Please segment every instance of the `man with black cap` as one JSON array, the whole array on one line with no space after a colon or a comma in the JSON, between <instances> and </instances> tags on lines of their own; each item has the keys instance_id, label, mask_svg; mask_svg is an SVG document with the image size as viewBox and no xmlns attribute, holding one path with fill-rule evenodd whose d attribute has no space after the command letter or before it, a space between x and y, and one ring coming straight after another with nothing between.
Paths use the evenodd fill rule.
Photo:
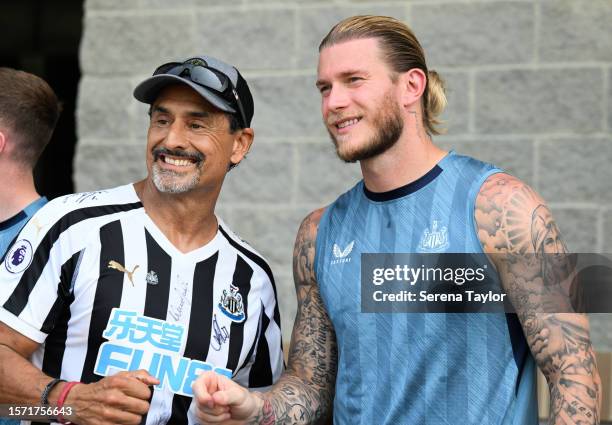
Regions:
<instances>
[{"instance_id":1,"label":"man with black cap","mask_svg":"<svg viewBox=\"0 0 612 425\"><path fill-rule=\"evenodd\" d=\"M111 189L65 196L50 202L18 236L13 255L0 266L0 403L57 406L57 410L39 410L41 414L55 417L59 423L99 424L108 423L194 423L191 385L201 371L213 370L251 389L272 386L283 370L280 320L272 272L264 259L236 235L215 215L214 209L226 172L242 161L252 144L254 133L250 126L254 110L252 97L246 82L234 67L204 55L162 65L133 91L138 100L150 104L146 162L149 176L143 181Z\"/></svg>"}]
</instances>

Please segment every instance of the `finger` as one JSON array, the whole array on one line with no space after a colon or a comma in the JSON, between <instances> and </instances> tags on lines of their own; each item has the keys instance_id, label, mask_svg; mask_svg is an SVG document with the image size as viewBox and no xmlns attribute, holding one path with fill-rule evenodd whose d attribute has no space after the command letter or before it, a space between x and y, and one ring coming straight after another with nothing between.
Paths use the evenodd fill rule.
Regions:
<instances>
[{"instance_id":1,"label":"finger","mask_svg":"<svg viewBox=\"0 0 612 425\"><path fill-rule=\"evenodd\" d=\"M117 409L138 415L142 415L148 412L149 408L149 404L148 401L142 399L129 396L119 389L111 389L102 394L101 400L105 406L107 406L113 409Z\"/></svg>"},{"instance_id":2,"label":"finger","mask_svg":"<svg viewBox=\"0 0 612 425\"><path fill-rule=\"evenodd\" d=\"M231 419L230 413L224 413L220 415L215 415L198 410L196 412L196 416L201 423L207 424L218 423L222 423L227 421Z\"/></svg>"},{"instance_id":3,"label":"finger","mask_svg":"<svg viewBox=\"0 0 612 425\"><path fill-rule=\"evenodd\" d=\"M121 424L130 424L138 425L142 420L142 415L136 414L130 412L126 412L116 409L112 410L105 411L105 416L106 422Z\"/></svg>"},{"instance_id":4,"label":"finger","mask_svg":"<svg viewBox=\"0 0 612 425\"><path fill-rule=\"evenodd\" d=\"M218 379L220 390L212 394L213 399L215 403L226 406L235 405L241 404L244 400L246 395L244 389L233 381L224 376L218 375Z\"/></svg>"},{"instance_id":5,"label":"finger","mask_svg":"<svg viewBox=\"0 0 612 425\"><path fill-rule=\"evenodd\" d=\"M196 406L196 409L204 413L209 414L213 416L218 416L230 412L230 408L227 406L215 405L215 406L211 408L205 405L198 405L200 406Z\"/></svg>"},{"instance_id":6,"label":"finger","mask_svg":"<svg viewBox=\"0 0 612 425\"><path fill-rule=\"evenodd\" d=\"M153 376L147 371L143 369L142 369L135 371L131 372L131 376L132 376L139 380L148 386L153 385L158 385L160 382L157 378Z\"/></svg>"},{"instance_id":7,"label":"finger","mask_svg":"<svg viewBox=\"0 0 612 425\"><path fill-rule=\"evenodd\" d=\"M107 391L116 389L126 396L142 400L148 401L151 395L151 391L147 384L127 373L122 373L102 379L99 383Z\"/></svg>"},{"instance_id":8,"label":"finger","mask_svg":"<svg viewBox=\"0 0 612 425\"><path fill-rule=\"evenodd\" d=\"M192 385L192 388L196 402L203 406L206 406L210 408L214 408L214 402L211 394L218 390L218 381L217 374L213 372L208 371L201 374Z\"/></svg>"}]
</instances>

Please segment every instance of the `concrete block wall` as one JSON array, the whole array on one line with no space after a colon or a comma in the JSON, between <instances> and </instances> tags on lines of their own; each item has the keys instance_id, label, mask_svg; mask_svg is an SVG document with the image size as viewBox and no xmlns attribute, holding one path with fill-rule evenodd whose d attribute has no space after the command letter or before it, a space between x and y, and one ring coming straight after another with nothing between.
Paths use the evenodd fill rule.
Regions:
<instances>
[{"instance_id":1,"label":"concrete block wall","mask_svg":"<svg viewBox=\"0 0 612 425\"><path fill-rule=\"evenodd\" d=\"M279 288L285 337L288 341L295 311L295 298L291 274L292 244L301 219L310 211L328 203L359 180L359 166L342 164L336 157L320 120L319 95L314 87L318 43L333 24L344 17L359 14L379 14L397 17L411 26L427 52L429 67L440 72L447 82L449 106L444 115L449 134L435 139L443 146L495 163L534 186L548 201L571 249L582 252L612 252L612 34L612 0L435 0L406 1L328 0L86 0L81 57L83 76L80 84L78 108L78 149L75 180L79 191L131 182L145 175L146 108L130 96L135 85L163 62L198 53L214 55L236 65L250 83L255 99L255 144L247 160L228 175L218 209L219 216L270 260ZM598 350L612 351L612 319L607 315L593 315L592 333Z\"/></svg>"}]
</instances>

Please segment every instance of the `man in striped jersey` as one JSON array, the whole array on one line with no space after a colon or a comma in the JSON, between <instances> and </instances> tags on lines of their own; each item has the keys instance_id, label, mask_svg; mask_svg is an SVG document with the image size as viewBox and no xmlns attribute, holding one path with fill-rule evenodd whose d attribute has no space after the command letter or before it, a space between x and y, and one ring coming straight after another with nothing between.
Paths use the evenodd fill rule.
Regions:
<instances>
[{"instance_id":1,"label":"man in striped jersey","mask_svg":"<svg viewBox=\"0 0 612 425\"><path fill-rule=\"evenodd\" d=\"M123 423L167 424L194 423L191 383L201 371L212 370L253 389L272 386L283 368L280 320L273 277L267 262L214 215L214 208L226 173L244 158L253 141L253 100L246 82L234 67L206 55L163 65L133 91L138 100L150 104L146 159L148 177L142 181L112 189L71 195L54 200L40 210L19 235L0 267L0 403L71 406L58 420L86 424Z\"/></svg>"}]
</instances>

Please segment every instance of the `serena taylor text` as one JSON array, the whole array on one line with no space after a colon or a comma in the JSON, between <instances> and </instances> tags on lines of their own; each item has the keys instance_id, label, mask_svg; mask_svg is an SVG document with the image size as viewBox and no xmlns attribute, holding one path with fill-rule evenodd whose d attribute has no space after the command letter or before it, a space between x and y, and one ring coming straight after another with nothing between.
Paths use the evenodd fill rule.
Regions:
<instances>
[{"instance_id":1,"label":"serena taylor text","mask_svg":"<svg viewBox=\"0 0 612 425\"><path fill-rule=\"evenodd\" d=\"M497 302L504 302L507 294L503 293L496 293L492 291L485 293L480 293L475 291L467 290L462 293L431 293L423 290L416 293L404 290L394 293L386 293L382 291L373 291L373 300L376 302L465 302L463 301L480 303Z\"/></svg>"}]
</instances>

